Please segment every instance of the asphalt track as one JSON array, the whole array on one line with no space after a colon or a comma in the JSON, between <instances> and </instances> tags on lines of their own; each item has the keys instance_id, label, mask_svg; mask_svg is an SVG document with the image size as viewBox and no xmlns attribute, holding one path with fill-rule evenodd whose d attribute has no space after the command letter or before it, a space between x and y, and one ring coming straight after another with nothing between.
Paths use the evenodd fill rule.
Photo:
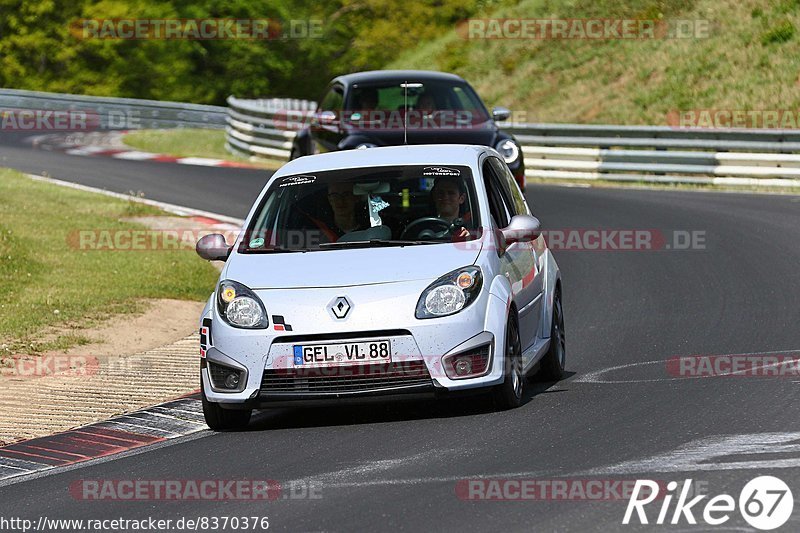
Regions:
<instances>
[{"instance_id":1,"label":"asphalt track","mask_svg":"<svg viewBox=\"0 0 800 533\"><path fill-rule=\"evenodd\" d=\"M93 519L269 516L270 529L291 531L418 530L469 531L563 531L648 529L621 524L628 500L466 501L457 489L468 479L607 480L655 479L663 482L690 479L711 495L726 493L737 499L745 482L759 475L776 475L800 496L800 377L738 377L677 378L668 372L667 359L684 354L800 353L800 288L800 197L700 192L569 188L530 185L527 195L535 213L549 229L640 229L660 231L670 244L673 231L704 231L705 249L638 251L556 251L563 275L570 378L558 383L532 384L521 409L494 413L482 400L267 412L256 417L247 432L202 433L128 456L89 464L0 487L0 517ZM31 150L5 135L0 151L1 165L117 191L142 190L149 198L242 217L268 176L264 171L206 168L83 157ZM225 501L81 501L70 496L69 484L82 479L105 480L272 479L296 490L295 497L269 502ZM684 518L678 525L649 526L662 531L709 530L709 525L689 525ZM718 530L751 529L737 510ZM784 531L800 531L800 509L796 508ZM315 485L319 498L302 498L306 483ZM646 507L651 524L661 503ZM693 512L701 522L703 501Z\"/></svg>"}]
</instances>

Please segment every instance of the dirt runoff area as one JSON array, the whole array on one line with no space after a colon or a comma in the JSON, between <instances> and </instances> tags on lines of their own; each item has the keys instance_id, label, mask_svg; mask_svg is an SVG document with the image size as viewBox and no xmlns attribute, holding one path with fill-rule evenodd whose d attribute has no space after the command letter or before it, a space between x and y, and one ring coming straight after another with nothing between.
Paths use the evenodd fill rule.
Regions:
<instances>
[{"instance_id":1,"label":"dirt runoff area","mask_svg":"<svg viewBox=\"0 0 800 533\"><path fill-rule=\"evenodd\" d=\"M0 445L50 434L102 420L177 397L197 390L199 386L199 340L197 335L199 316L205 303L165 299L150 302L146 311L139 315L124 315L112 318L95 328L80 331L94 342L57 353L50 352L35 356L22 356L6 361L0 373Z\"/></svg>"}]
</instances>

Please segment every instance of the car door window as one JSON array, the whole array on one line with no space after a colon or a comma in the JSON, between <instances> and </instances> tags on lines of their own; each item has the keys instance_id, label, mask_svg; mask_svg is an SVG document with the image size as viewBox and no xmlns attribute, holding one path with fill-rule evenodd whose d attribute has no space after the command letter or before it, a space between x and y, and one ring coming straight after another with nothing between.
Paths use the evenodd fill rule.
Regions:
<instances>
[{"instance_id":1,"label":"car door window","mask_svg":"<svg viewBox=\"0 0 800 533\"><path fill-rule=\"evenodd\" d=\"M507 226L509 221L509 211L500 189L499 180L488 158L484 163L482 168L484 181L487 192L490 210L492 216L499 228L503 228Z\"/></svg>"},{"instance_id":2,"label":"car door window","mask_svg":"<svg viewBox=\"0 0 800 533\"><path fill-rule=\"evenodd\" d=\"M499 183L505 200L511 211L512 216L520 214L530 214L523 195L508 166L502 161L495 157L489 157L489 161L495 174L499 177Z\"/></svg>"},{"instance_id":3,"label":"car door window","mask_svg":"<svg viewBox=\"0 0 800 533\"><path fill-rule=\"evenodd\" d=\"M326 94L323 98L320 105L320 111L333 111L338 113L342 109L343 103L343 92L341 86L333 86Z\"/></svg>"}]
</instances>

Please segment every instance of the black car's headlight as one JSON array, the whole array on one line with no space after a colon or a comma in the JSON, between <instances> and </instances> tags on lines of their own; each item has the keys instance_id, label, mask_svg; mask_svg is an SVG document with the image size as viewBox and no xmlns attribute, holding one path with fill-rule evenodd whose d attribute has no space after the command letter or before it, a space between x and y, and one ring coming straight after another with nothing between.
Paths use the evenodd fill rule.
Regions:
<instances>
[{"instance_id":1,"label":"black car's headlight","mask_svg":"<svg viewBox=\"0 0 800 533\"><path fill-rule=\"evenodd\" d=\"M217 306L219 314L227 323L234 327L252 329L261 329L269 327L265 308L260 299L252 290L240 283L230 280L224 280L219 285L217 292Z\"/></svg>"},{"instance_id":2,"label":"black car's headlight","mask_svg":"<svg viewBox=\"0 0 800 533\"><path fill-rule=\"evenodd\" d=\"M511 139L505 139L498 142L495 148L507 164L510 164L517 160L520 154L519 146Z\"/></svg>"},{"instance_id":3,"label":"black car's headlight","mask_svg":"<svg viewBox=\"0 0 800 533\"><path fill-rule=\"evenodd\" d=\"M415 315L417 319L435 318L454 314L462 310L474 301L480 292L482 285L482 276L480 268L475 266L471 266L458 269L443 276L435 281L423 291L418 302Z\"/></svg>"},{"instance_id":4,"label":"black car's headlight","mask_svg":"<svg viewBox=\"0 0 800 533\"><path fill-rule=\"evenodd\" d=\"M377 147L377 145L373 143L365 142L363 142L356 145L355 149L366 149L370 148Z\"/></svg>"}]
</instances>

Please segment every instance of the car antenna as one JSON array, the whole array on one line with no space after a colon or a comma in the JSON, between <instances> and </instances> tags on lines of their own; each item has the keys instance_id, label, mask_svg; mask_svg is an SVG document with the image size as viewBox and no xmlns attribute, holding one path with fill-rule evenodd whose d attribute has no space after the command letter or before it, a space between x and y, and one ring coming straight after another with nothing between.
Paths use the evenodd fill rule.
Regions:
<instances>
[{"instance_id":1,"label":"car antenna","mask_svg":"<svg viewBox=\"0 0 800 533\"><path fill-rule=\"evenodd\" d=\"M407 132L408 122L407 124L408 116L408 87L419 88L423 87L423 83L409 83L406 81L400 85L404 88L404 120L403 124L404 128L404 145L407 145Z\"/></svg>"},{"instance_id":2,"label":"car antenna","mask_svg":"<svg viewBox=\"0 0 800 533\"><path fill-rule=\"evenodd\" d=\"M407 131L408 109L408 84L407 80L403 83L404 89L404 145L407 145Z\"/></svg>"}]
</instances>

